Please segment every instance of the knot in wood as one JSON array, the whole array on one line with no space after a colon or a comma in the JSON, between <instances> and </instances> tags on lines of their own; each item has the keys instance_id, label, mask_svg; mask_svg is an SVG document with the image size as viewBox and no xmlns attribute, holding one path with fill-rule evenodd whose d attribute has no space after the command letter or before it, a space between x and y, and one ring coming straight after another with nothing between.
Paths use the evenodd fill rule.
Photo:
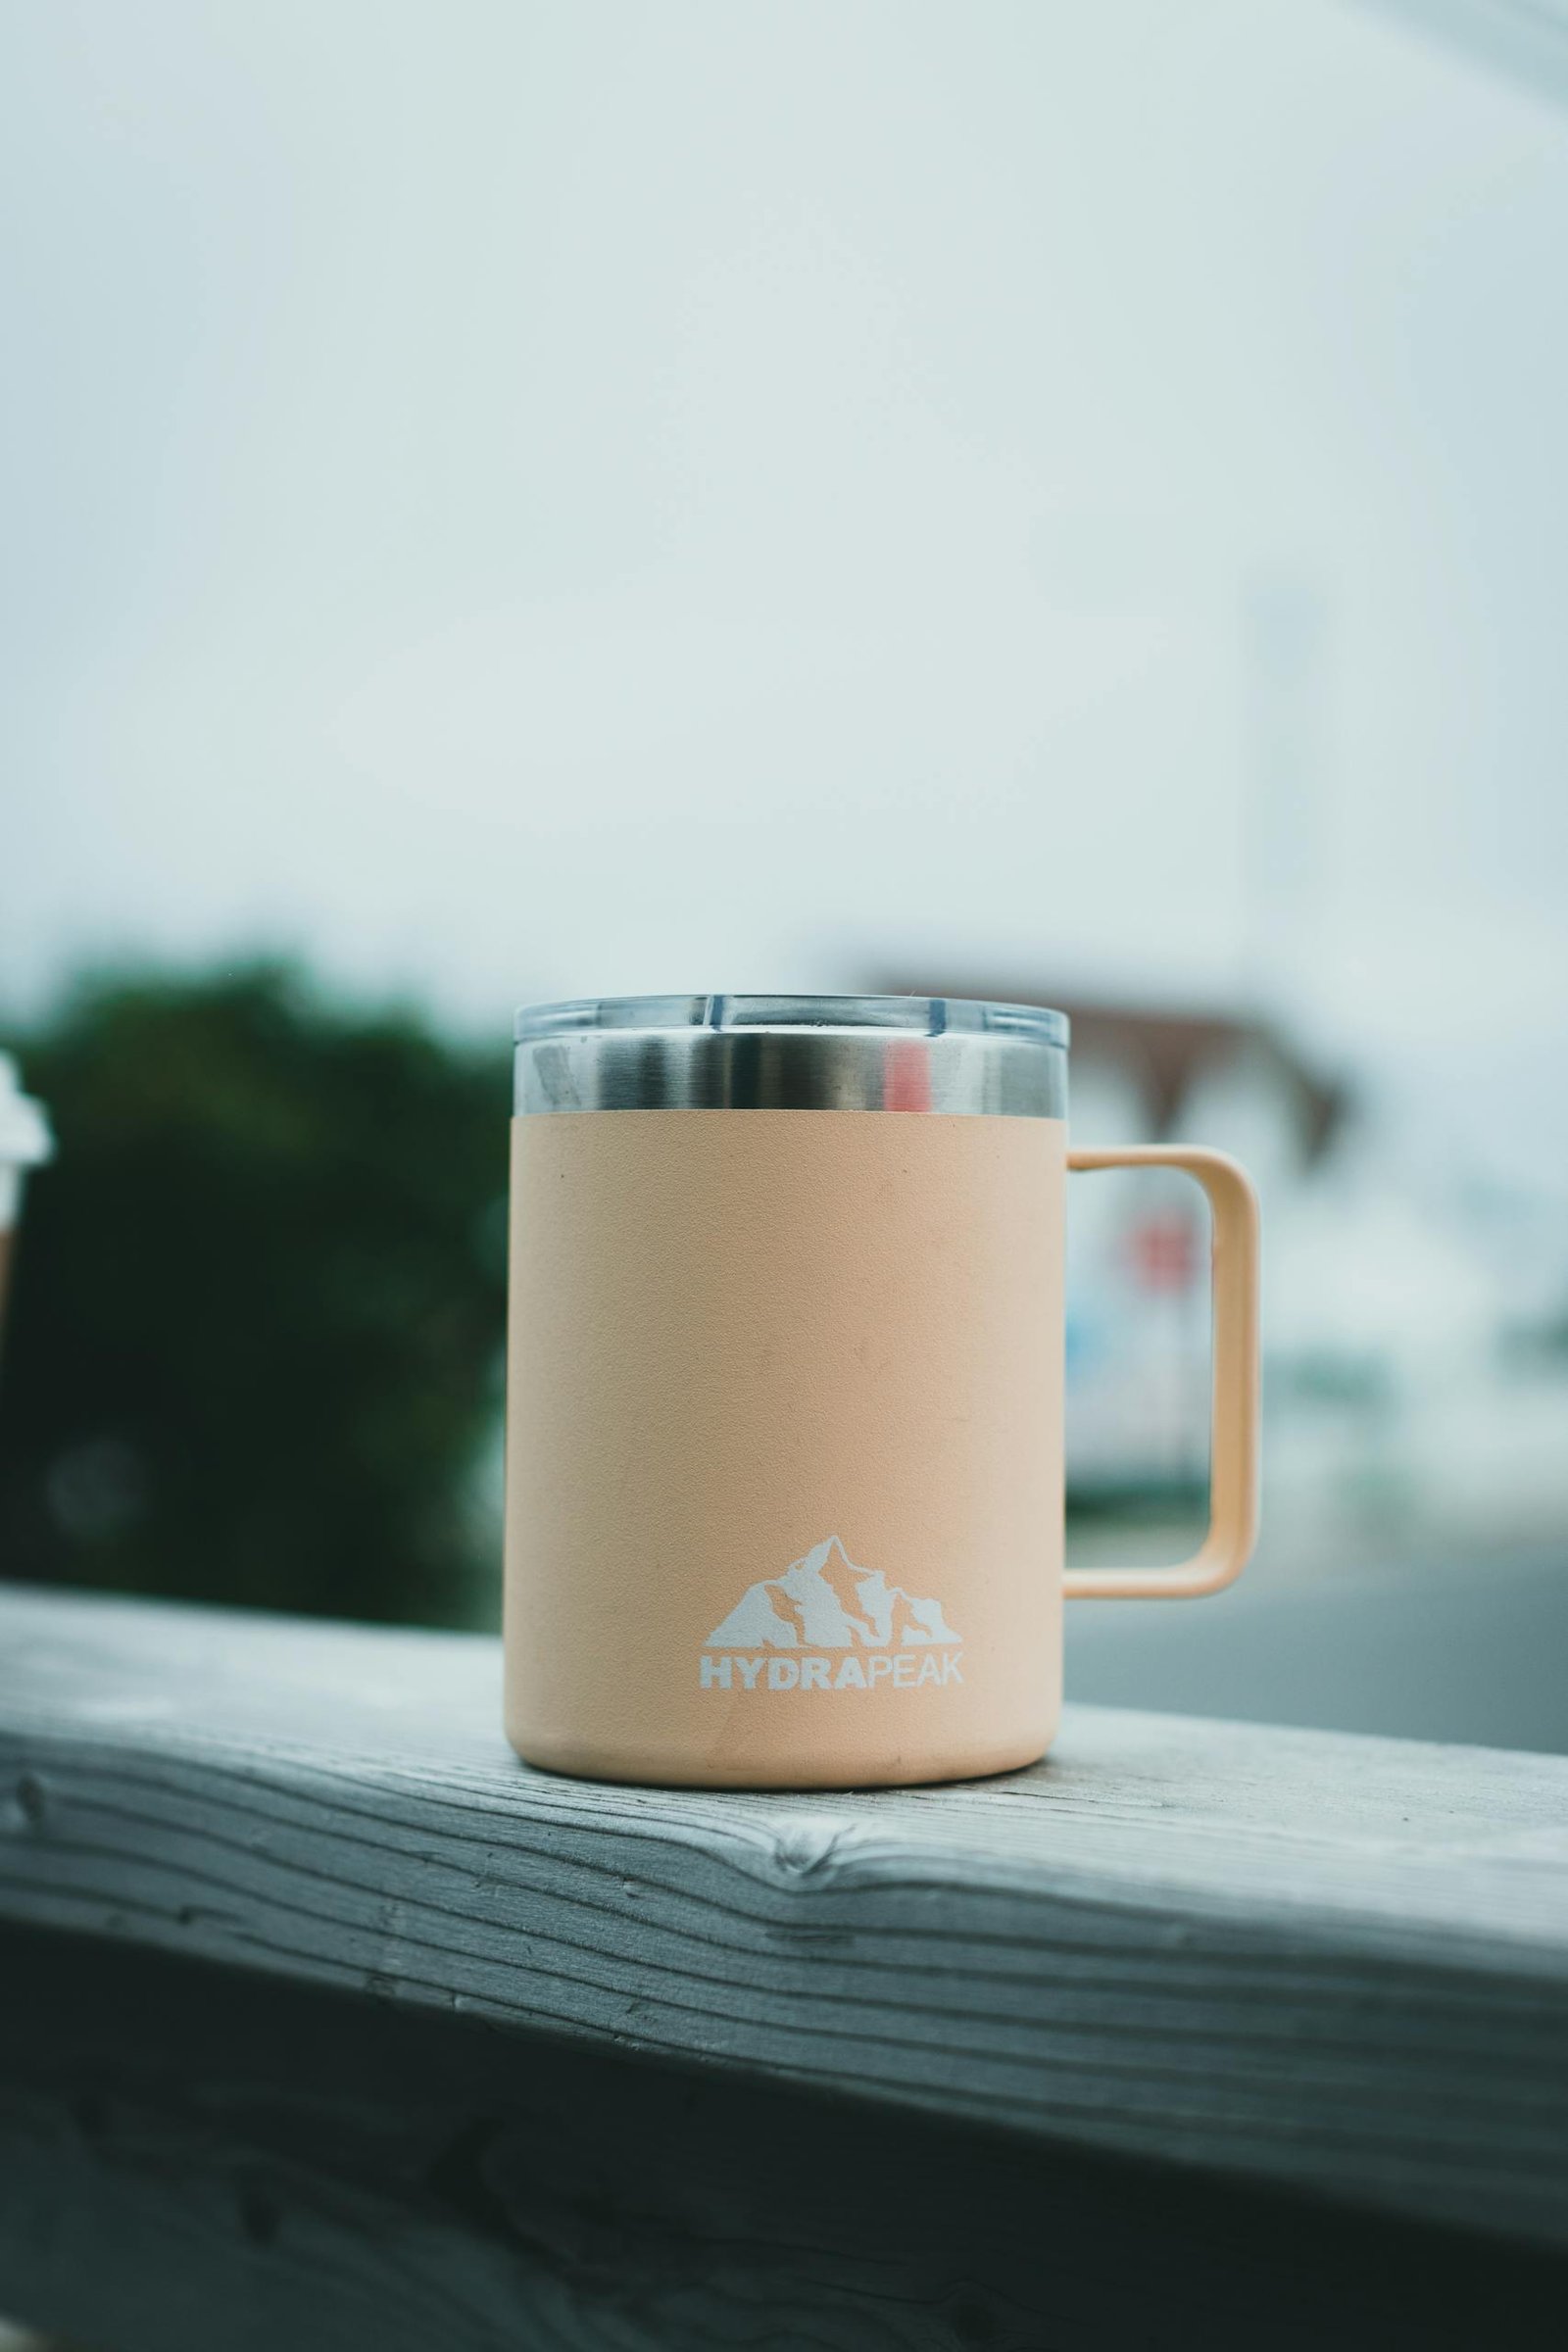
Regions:
<instances>
[{"instance_id":1,"label":"knot in wood","mask_svg":"<svg viewBox=\"0 0 1568 2352\"><path fill-rule=\"evenodd\" d=\"M43 1827L47 1806L44 1784L32 1773L23 1773L15 1784L12 1808L14 1825L24 1832L36 1833Z\"/></svg>"},{"instance_id":2,"label":"knot in wood","mask_svg":"<svg viewBox=\"0 0 1568 2352\"><path fill-rule=\"evenodd\" d=\"M803 1878L823 1870L832 1862L845 1838L847 1825L807 1820L792 1825L780 1835L774 1857L781 1872L789 1878Z\"/></svg>"}]
</instances>

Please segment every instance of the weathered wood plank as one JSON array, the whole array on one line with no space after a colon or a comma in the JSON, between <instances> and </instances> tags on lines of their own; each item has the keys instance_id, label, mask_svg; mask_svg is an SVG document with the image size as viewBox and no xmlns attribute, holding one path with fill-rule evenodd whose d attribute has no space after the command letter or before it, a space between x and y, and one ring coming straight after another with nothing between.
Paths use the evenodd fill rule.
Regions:
<instances>
[{"instance_id":1,"label":"weathered wood plank","mask_svg":"<svg viewBox=\"0 0 1568 2352\"><path fill-rule=\"evenodd\" d=\"M683 2352L731 2343L853 2352L1141 2352L1152 2345L1202 2345L1206 2352L1464 2352L1501 2338L1512 2352L1559 2352L1568 2293L1568 2259L1493 2237L1332 2209L1324 2203L801 2089L710 2067L669 2066L439 2012L85 1938L11 1931L0 2023L0 2299L101 2352Z\"/></svg>"},{"instance_id":2,"label":"weathered wood plank","mask_svg":"<svg viewBox=\"0 0 1568 2352\"><path fill-rule=\"evenodd\" d=\"M1238 2174L1381 2209L1568 2243L1568 1761L1078 1709L1046 1768L965 1788L805 1797L648 1791L557 1781L516 1764L500 1740L494 1643L10 1592L0 1604L0 1919L170 1951L648 2056L709 2063L738 2080L815 2084L866 2101L1001 2126L1040 2142Z\"/></svg>"}]
</instances>

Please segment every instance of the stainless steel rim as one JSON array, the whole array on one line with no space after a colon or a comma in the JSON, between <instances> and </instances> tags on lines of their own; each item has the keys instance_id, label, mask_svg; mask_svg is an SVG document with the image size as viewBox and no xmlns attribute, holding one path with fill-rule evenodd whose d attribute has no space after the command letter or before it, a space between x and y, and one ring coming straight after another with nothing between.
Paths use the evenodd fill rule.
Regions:
<instances>
[{"instance_id":1,"label":"stainless steel rim","mask_svg":"<svg viewBox=\"0 0 1568 2352\"><path fill-rule=\"evenodd\" d=\"M522 1008L517 1014L514 1100L517 1114L662 1108L862 1110L1064 1118L1067 1022L1047 1008L932 998L691 996L583 1000Z\"/></svg>"}]
</instances>

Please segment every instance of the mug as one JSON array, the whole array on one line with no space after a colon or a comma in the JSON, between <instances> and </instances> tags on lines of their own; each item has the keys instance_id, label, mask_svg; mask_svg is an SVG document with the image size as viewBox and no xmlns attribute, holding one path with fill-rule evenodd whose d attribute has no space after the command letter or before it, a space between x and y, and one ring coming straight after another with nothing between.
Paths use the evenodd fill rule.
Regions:
<instances>
[{"instance_id":1,"label":"mug","mask_svg":"<svg viewBox=\"0 0 1568 2352\"><path fill-rule=\"evenodd\" d=\"M1046 1009L927 998L696 997L587 1001L523 1009L516 1022L509 1329L505 1643L507 1735L528 1762L569 1774L670 1786L845 1788L966 1779L1030 1765L1048 1750L1060 1716L1063 1596L1206 1594L1238 1576L1254 1542L1257 1474L1258 1227L1253 1190L1230 1158L1186 1147L1068 1152L1065 1018ZM1212 1203L1214 1336L1209 1534L1179 1569L1063 1571L1064 1200L1068 1168L1184 1168Z\"/></svg>"}]
</instances>

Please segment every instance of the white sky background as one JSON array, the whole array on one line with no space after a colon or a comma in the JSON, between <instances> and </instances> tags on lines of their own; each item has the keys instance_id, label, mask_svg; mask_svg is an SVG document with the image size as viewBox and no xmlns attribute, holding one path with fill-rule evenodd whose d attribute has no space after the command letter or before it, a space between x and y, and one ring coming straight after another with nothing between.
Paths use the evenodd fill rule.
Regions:
<instances>
[{"instance_id":1,"label":"white sky background","mask_svg":"<svg viewBox=\"0 0 1568 2352\"><path fill-rule=\"evenodd\" d=\"M1260 987L1414 1107L1437 1082L1442 1127L1488 1123L1499 1166L1568 1144L1568 115L1387 22L1327 0L660 1L275 0L55 4L8 9L0 32L0 724L10 814L0 852L0 999L25 1005L85 957L297 945L355 985L414 987L502 1035L517 998L610 990L857 985L883 966L1227 999ZM1243 653L1246 597L1272 580L1319 606L1304 814L1261 806Z\"/></svg>"}]
</instances>

